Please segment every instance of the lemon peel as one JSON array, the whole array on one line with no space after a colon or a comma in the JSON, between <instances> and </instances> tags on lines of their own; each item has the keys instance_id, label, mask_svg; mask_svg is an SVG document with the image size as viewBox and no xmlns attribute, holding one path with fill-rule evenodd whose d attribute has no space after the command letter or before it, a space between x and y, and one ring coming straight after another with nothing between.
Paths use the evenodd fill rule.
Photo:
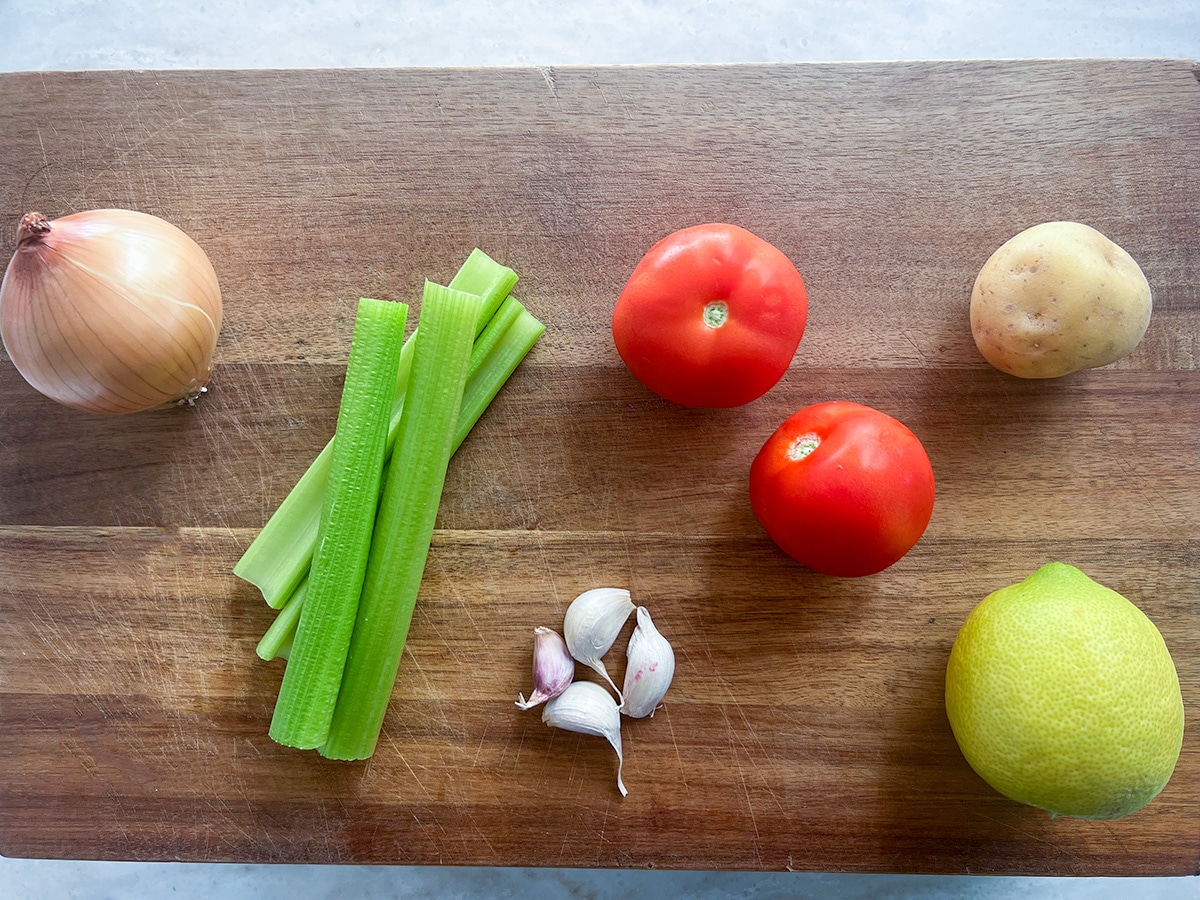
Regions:
<instances>
[{"instance_id":1,"label":"lemon peel","mask_svg":"<svg viewBox=\"0 0 1200 900\"><path fill-rule=\"evenodd\" d=\"M1155 624L1129 600L1066 563L1049 563L1018 584L993 592L971 612L955 640L946 672L945 696L947 713L956 740L971 767L1000 794L1055 814L1090 819L1115 819L1138 811L1162 791L1174 770L1182 745L1184 709L1178 678L1169 650Z\"/></svg>"}]
</instances>

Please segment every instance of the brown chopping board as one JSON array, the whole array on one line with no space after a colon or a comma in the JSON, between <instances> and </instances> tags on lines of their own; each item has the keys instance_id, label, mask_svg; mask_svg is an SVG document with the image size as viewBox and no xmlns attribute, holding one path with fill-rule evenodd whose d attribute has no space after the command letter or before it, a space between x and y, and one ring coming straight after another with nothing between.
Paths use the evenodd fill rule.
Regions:
<instances>
[{"instance_id":1,"label":"brown chopping board","mask_svg":"<svg viewBox=\"0 0 1200 900\"><path fill-rule=\"evenodd\" d=\"M20 214L121 206L161 215L185 229L207 250L222 280L226 316L212 389L197 408L118 418L89 417L44 401L0 358L0 853L75 858L1075 874L1194 874L1200 871L1200 88L1190 60L536 69L33 73L0 75L0 261L10 257ZM379 750L369 763L335 763L274 745L266 733L282 669L253 653L273 615L231 566L332 432L356 297L417 300L423 278L446 281L476 245L520 273L517 295L549 328L452 463L420 599ZM1188 716L1183 753L1168 788L1140 814L1108 824L1059 819L1001 798L967 767L948 728L942 702L944 662L961 621L982 597L1055 558L1074 563L1136 602L1158 623L1179 668ZM624 369L609 337L611 306L641 253L666 232L703 221L736 221L784 249L809 281L809 328L787 377L763 399L735 411L685 410L651 396ZM869 403L903 420L926 442L938 480L938 504L924 540L892 570L860 581L821 578L781 555L755 522L745 491L749 461L775 426L798 407L834 397ZM1086 221L1129 249L1150 278L1157 305L1144 343L1118 365L1052 382L1023 382L990 369L974 348L965 319L973 277L994 248L1023 227L1055 218ZM615 790L615 756L602 740L550 729L512 703L529 685L533 627L560 624L570 598L598 585L627 586L675 645L679 672L662 711L624 726L626 799ZM623 636L609 662L623 671Z\"/></svg>"}]
</instances>

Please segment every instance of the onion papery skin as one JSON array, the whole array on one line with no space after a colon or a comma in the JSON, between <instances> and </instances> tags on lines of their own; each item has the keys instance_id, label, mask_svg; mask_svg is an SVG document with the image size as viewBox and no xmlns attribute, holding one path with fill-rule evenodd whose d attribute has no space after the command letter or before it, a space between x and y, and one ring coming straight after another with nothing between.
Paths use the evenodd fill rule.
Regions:
<instances>
[{"instance_id":1,"label":"onion papery skin","mask_svg":"<svg viewBox=\"0 0 1200 900\"><path fill-rule=\"evenodd\" d=\"M38 212L25 215L18 229L18 245L0 286L0 337L17 370L37 391L69 407L101 414L124 414L173 405L197 397L211 377L215 346L221 325L222 303L216 272L204 251L182 230L160 218L131 210L105 209L72 214L49 222Z\"/></svg>"}]
</instances>

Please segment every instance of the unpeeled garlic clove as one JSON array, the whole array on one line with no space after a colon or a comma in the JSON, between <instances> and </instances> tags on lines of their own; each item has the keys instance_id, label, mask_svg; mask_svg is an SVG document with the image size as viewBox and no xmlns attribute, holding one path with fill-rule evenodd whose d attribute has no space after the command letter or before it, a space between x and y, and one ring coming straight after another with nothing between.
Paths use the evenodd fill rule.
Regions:
<instances>
[{"instance_id":1,"label":"unpeeled garlic clove","mask_svg":"<svg viewBox=\"0 0 1200 900\"><path fill-rule=\"evenodd\" d=\"M575 663L568 650L564 640L556 631L540 625L534 632L535 639L533 658L533 690L528 700L521 693L516 704L521 710L527 710L560 694L570 685L574 677Z\"/></svg>"},{"instance_id":2,"label":"unpeeled garlic clove","mask_svg":"<svg viewBox=\"0 0 1200 900\"><path fill-rule=\"evenodd\" d=\"M628 590L612 588L595 588L581 594L569 605L564 622L564 635L566 644L573 658L598 672L619 693L618 689L607 673L602 658L612 646L629 616L635 609Z\"/></svg>"},{"instance_id":3,"label":"unpeeled garlic clove","mask_svg":"<svg viewBox=\"0 0 1200 900\"><path fill-rule=\"evenodd\" d=\"M550 726L578 733L603 737L607 739L618 755L617 785L623 797L627 792L622 780L623 759L620 730L620 715L617 704L610 693L598 684L588 681L579 681L569 685L565 691L547 702L542 713L543 722Z\"/></svg>"},{"instance_id":4,"label":"unpeeled garlic clove","mask_svg":"<svg viewBox=\"0 0 1200 900\"><path fill-rule=\"evenodd\" d=\"M630 639L627 649L627 666L624 681L623 699L619 710L634 719L653 715L671 683L675 668L675 659L672 647L654 625L646 607L637 607L637 625Z\"/></svg>"}]
</instances>

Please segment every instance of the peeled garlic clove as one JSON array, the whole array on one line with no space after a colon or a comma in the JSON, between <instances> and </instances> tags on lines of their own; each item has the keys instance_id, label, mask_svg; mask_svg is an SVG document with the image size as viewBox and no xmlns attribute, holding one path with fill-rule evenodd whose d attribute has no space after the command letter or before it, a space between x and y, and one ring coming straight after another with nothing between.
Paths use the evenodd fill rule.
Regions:
<instances>
[{"instance_id":1,"label":"peeled garlic clove","mask_svg":"<svg viewBox=\"0 0 1200 900\"><path fill-rule=\"evenodd\" d=\"M617 785L623 797L627 792L622 780L623 759L620 730L620 715L617 704L610 693L598 684L588 681L581 681L570 684L565 691L547 702L543 710L542 719L547 725L574 732L606 738L616 751L618 758Z\"/></svg>"},{"instance_id":2,"label":"peeled garlic clove","mask_svg":"<svg viewBox=\"0 0 1200 900\"><path fill-rule=\"evenodd\" d=\"M598 588L581 593L568 607L564 623L564 636L569 651L575 659L597 671L614 689L618 690L605 668L602 658L612 646L629 616L635 609L628 590L612 588Z\"/></svg>"},{"instance_id":3,"label":"peeled garlic clove","mask_svg":"<svg viewBox=\"0 0 1200 900\"><path fill-rule=\"evenodd\" d=\"M666 692L673 678L675 667L675 659L672 647L655 627L646 607L637 607L637 626L631 636L627 650L627 665L624 682L623 698L620 711L634 718L652 716Z\"/></svg>"},{"instance_id":4,"label":"peeled garlic clove","mask_svg":"<svg viewBox=\"0 0 1200 900\"><path fill-rule=\"evenodd\" d=\"M539 626L534 632L535 638L533 660L533 690L528 700L521 693L516 704L522 710L529 709L562 693L572 682L576 665L562 637L551 629Z\"/></svg>"}]
</instances>

